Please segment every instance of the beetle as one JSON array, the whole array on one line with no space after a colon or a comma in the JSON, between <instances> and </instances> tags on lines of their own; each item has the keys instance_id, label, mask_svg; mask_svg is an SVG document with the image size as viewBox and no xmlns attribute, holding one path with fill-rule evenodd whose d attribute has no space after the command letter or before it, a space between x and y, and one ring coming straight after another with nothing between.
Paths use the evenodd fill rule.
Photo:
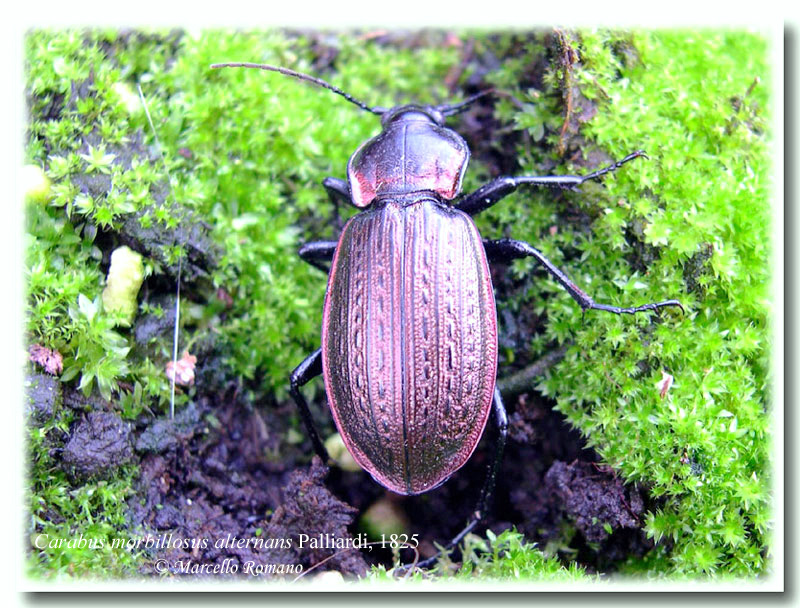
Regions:
<instances>
[{"instance_id":1,"label":"beetle","mask_svg":"<svg viewBox=\"0 0 800 608\"><path fill-rule=\"evenodd\" d=\"M298 255L328 274L320 348L305 359L290 375L290 389L315 449L324 462L330 460L299 388L322 374L334 422L351 456L380 484L397 494L416 495L435 489L467 462L477 445L492 413L496 435L494 451L476 509L467 525L447 546L454 546L481 521L489 505L507 434L507 414L495 383L497 367L497 320L489 263L533 256L582 308L628 315L682 304L673 299L626 308L597 303L540 252L526 242L512 239L486 240L481 237L470 216L487 209L523 185L575 190L584 182L597 179L646 154L639 150L604 168L582 176L565 175L498 177L468 195L461 195L461 183L471 154L465 141L444 122L490 92L485 91L456 104L430 105L407 104L391 108L371 107L324 80L283 67L250 63L221 63L210 67L246 67L278 72L330 90L381 119L382 132L362 144L348 160L347 181L329 176L321 182L333 203L346 202L361 210L346 223L338 240L303 244Z\"/></svg>"}]
</instances>

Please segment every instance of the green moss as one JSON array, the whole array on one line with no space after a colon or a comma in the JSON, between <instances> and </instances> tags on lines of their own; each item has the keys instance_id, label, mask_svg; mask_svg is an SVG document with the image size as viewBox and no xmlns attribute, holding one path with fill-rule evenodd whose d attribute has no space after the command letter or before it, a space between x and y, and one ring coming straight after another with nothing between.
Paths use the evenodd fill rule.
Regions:
<instances>
[{"instance_id":1,"label":"green moss","mask_svg":"<svg viewBox=\"0 0 800 608\"><path fill-rule=\"evenodd\" d=\"M440 557L435 567L430 572L417 569L410 572L406 570L394 570L388 571L383 567L374 567L367 578L371 581L397 581L398 576L416 583L440 576L463 582L485 581L511 583L564 583L577 582L588 583L598 579L587 574L584 569L573 563L567 566L562 565L557 558L547 555L531 543L526 542L523 535L515 530L511 529L496 535L488 530L485 539L470 533L462 543L463 555L461 564L454 564L445 556Z\"/></svg>"},{"instance_id":2,"label":"green moss","mask_svg":"<svg viewBox=\"0 0 800 608\"><path fill-rule=\"evenodd\" d=\"M665 32L636 34L632 41L640 59L628 67L613 52L618 37L604 32L583 35L582 57L591 73L589 88L601 86L610 100L583 131L616 158L638 147L648 151L652 161L628 167L607 182L604 198L583 203L598 208L599 218L580 246L587 261L569 268L572 277L605 302L633 303L677 297L686 305L687 315L667 313L654 326L646 316L629 319L590 314L582 328L575 309L548 306L551 327L564 323L574 330L576 344L541 387L606 460L629 480L647 483L664 504L647 516L646 531L661 546L669 542L671 550L649 574L753 576L768 571L764 550L770 527L770 464L769 325L770 245L769 80L766 42L758 36L734 32ZM657 248L657 255L643 275L635 275L625 261L625 242L638 230L638 239ZM708 248L713 253L689 292L684 267ZM656 387L663 369L675 376L675 384L663 400ZM562 340L559 330L548 329L551 339Z\"/></svg>"},{"instance_id":3,"label":"green moss","mask_svg":"<svg viewBox=\"0 0 800 608\"><path fill-rule=\"evenodd\" d=\"M455 574L456 579L471 580L558 582L570 582L574 581L589 582L594 577L588 576L582 568L573 563L565 567L555 557L546 555L533 544L526 542L522 534L514 530L506 530L498 536L487 530L486 540L473 536L468 536L465 542L463 563Z\"/></svg>"},{"instance_id":4,"label":"green moss","mask_svg":"<svg viewBox=\"0 0 800 608\"><path fill-rule=\"evenodd\" d=\"M586 184L576 193L517 192L475 220L485 237L513 236L533 243L599 302L626 306L678 297L688 314L666 311L658 316L619 317L590 311L585 315L553 280L540 279L521 301L498 301L499 309L530 305L548 316L544 334L531 343L534 356L571 339L575 344L539 387L605 460L629 480L645 483L660 505L646 519L646 532L658 543L652 558L630 562L625 571L664 576L753 576L768 573L767 546L770 528L770 291L770 77L765 39L743 32L643 32L632 35L603 31L582 31L575 46L582 62L573 75L587 101L582 102L596 104L597 114L581 128L584 156L598 146L611 160L645 148L651 160L631 163L605 180L602 187ZM560 92L531 90L516 94L525 105L498 103L498 114L529 131L533 141L546 141L550 147L519 146L520 174L541 174L541 166L555 162L564 110ZM565 207L592 220L590 230L565 224L560 214ZM675 384L663 400L657 387L663 369L675 377ZM512 271L520 280L537 270L532 261L518 261ZM552 66L544 81L554 87L562 77ZM497 81L513 87L514 72L503 70ZM554 168L552 173L586 172L568 165ZM522 75L525 68L511 62L503 66Z\"/></svg>"},{"instance_id":5,"label":"green moss","mask_svg":"<svg viewBox=\"0 0 800 608\"><path fill-rule=\"evenodd\" d=\"M64 357L64 382L79 376L81 389L88 395L95 385L107 400L123 379L140 385L153 377L146 372L153 366L147 355L131 356L132 336L114 330L114 311L102 311L99 304L103 287L102 252L95 242L99 229L118 229L121 218L155 205L155 192L164 175L136 149L135 134L143 125L144 116L132 114L117 90L123 76L103 48L112 38L102 32L36 31L26 37L26 70L32 120L28 127L27 161L43 166L52 184L45 207L28 206L26 224L29 239L26 246L27 306L27 333L30 340L59 351ZM149 394L157 394L162 404L167 399L167 380L149 384ZM153 270L152 265L142 269L145 277ZM136 416L142 408L129 413Z\"/></svg>"},{"instance_id":6,"label":"green moss","mask_svg":"<svg viewBox=\"0 0 800 608\"><path fill-rule=\"evenodd\" d=\"M29 472L26 496L28 511L27 538L30 544L26 567L29 577L52 580L64 577L104 578L134 575L141 556L138 552L113 547L114 542L126 543L131 537L127 519L128 509L127 501L133 494L133 486L138 470L132 465L123 466L115 479L92 481L76 486L59 465L58 450L53 449L59 438L65 437L73 418L73 411L59 406L50 420L40 427L29 429L27 451Z\"/></svg>"}]
</instances>

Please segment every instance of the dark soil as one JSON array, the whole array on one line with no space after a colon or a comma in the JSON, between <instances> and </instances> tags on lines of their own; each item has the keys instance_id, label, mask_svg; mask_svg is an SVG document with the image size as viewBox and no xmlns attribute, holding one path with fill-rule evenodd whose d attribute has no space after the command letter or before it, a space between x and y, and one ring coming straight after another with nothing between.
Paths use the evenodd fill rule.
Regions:
<instances>
[{"instance_id":1,"label":"dark soil","mask_svg":"<svg viewBox=\"0 0 800 608\"><path fill-rule=\"evenodd\" d=\"M65 469L78 481L109 476L119 467L132 461L133 453L131 442L131 429L129 424L123 421L114 413L102 411L92 411L76 425L63 451L63 462Z\"/></svg>"},{"instance_id":2,"label":"dark soil","mask_svg":"<svg viewBox=\"0 0 800 608\"><path fill-rule=\"evenodd\" d=\"M197 574L196 570L184 571L188 564L224 567L221 573L246 574L259 566L284 565L301 566L305 570L331 556L335 550L300 548L300 535L351 538L347 529L358 511L333 496L324 486L327 469L316 459L311 466L288 470L284 463L271 463L264 455L277 447L259 412L249 412L234 402L213 404L202 399L197 409L192 405L173 421L155 420L141 433L136 448L143 453L137 500L131 501L133 528L138 534L161 540L161 545L152 550L153 561L142 568L145 573L156 573L155 559L167 559L173 574ZM332 558L325 566L347 575L363 575L366 571L366 563L357 551L349 551Z\"/></svg>"},{"instance_id":3,"label":"dark soil","mask_svg":"<svg viewBox=\"0 0 800 608\"><path fill-rule=\"evenodd\" d=\"M87 479L106 478L123 463L138 462L140 474L134 498L130 500L132 536L150 548L151 559L142 568L143 573L155 574L156 559L167 559L176 575L198 575L198 571L180 571L189 564L224 567L241 575L246 568L283 564L300 565L305 571L337 552L333 549L299 548L299 535L353 538L360 530L357 517L385 495L405 513L409 534L419 534L421 558L435 554L434 541L442 545L459 532L473 512L485 477L493 434L491 428L471 460L444 485L420 497L399 497L382 490L365 472L349 473L336 468L329 473L315 457L311 467L298 463L304 454L283 444L284 425L275 410L252 410L226 395L213 400L204 396L179 411L174 420L156 418L132 428L111 411L81 412L63 448L63 465L78 485ZM498 532L513 525L542 547L550 541L566 542L578 553L579 561L593 571L613 571L614 563L650 548L641 531L642 496L638 489L625 487L613 472L597 465L595 452L584 448L582 439L549 404L531 394L507 401L509 412L509 441L498 479L495 504L484 524ZM362 554L355 551L340 553L318 568L355 576L365 573L368 563L392 565L392 553L375 550ZM45 377L29 381L30 416L50 411L60 396ZM101 405L67 391L62 401L68 406ZM274 543L292 541L282 546L253 546L253 538ZM575 532L565 535L565 526Z\"/></svg>"},{"instance_id":4,"label":"dark soil","mask_svg":"<svg viewBox=\"0 0 800 608\"><path fill-rule=\"evenodd\" d=\"M30 418L32 424L41 426L54 415L56 409L61 401L61 382L53 376L46 374L34 373L26 376L25 387L26 397L25 401L26 413Z\"/></svg>"}]
</instances>

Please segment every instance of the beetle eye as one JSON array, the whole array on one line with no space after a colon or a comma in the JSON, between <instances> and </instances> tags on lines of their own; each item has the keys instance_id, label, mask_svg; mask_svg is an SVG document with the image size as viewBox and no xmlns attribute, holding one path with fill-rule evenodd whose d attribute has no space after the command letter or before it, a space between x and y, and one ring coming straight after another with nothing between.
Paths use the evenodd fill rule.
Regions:
<instances>
[{"instance_id":1,"label":"beetle eye","mask_svg":"<svg viewBox=\"0 0 800 608\"><path fill-rule=\"evenodd\" d=\"M443 126L445 121L445 116L435 107L431 106L427 106L426 110L431 119L439 126Z\"/></svg>"}]
</instances>

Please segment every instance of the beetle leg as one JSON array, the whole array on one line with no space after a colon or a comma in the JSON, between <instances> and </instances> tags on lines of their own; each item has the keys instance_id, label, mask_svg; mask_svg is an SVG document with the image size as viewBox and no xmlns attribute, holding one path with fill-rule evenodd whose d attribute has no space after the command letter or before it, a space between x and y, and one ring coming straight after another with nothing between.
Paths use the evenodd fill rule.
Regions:
<instances>
[{"instance_id":1,"label":"beetle leg","mask_svg":"<svg viewBox=\"0 0 800 608\"><path fill-rule=\"evenodd\" d=\"M487 470L487 475L475 510L471 519L464 529L455 536L442 550L432 557L418 563L417 567L426 568L432 566L443 552L449 551L460 543L466 535L474 529L486 515L491 505L496 479L506 442L508 421L506 410L499 389L495 387L492 405L496 435L494 450L494 454Z\"/></svg>"},{"instance_id":2,"label":"beetle leg","mask_svg":"<svg viewBox=\"0 0 800 608\"><path fill-rule=\"evenodd\" d=\"M608 166L583 176L566 175L562 176L541 176L499 177L486 184L463 198L454 207L468 214L473 215L490 207L523 185L554 188L564 190L577 190L580 185L587 181L598 179L604 175L617 169L627 162L639 157L646 157L644 151L638 150L628 155L624 158Z\"/></svg>"},{"instance_id":3,"label":"beetle leg","mask_svg":"<svg viewBox=\"0 0 800 608\"><path fill-rule=\"evenodd\" d=\"M329 195L332 202L336 205L340 202L345 202L352 205L348 183L344 180L332 177L327 177L323 179L322 183Z\"/></svg>"},{"instance_id":4,"label":"beetle leg","mask_svg":"<svg viewBox=\"0 0 800 608\"><path fill-rule=\"evenodd\" d=\"M312 379L322 374L322 365L321 348L308 356L290 375L290 393L299 409L304 423L315 450L324 463L328 463L329 455L321 440L313 420L308 404L299 389Z\"/></svg>"},{"instance_id":5,"label":"beetle leg","mask_svg":"<svg viewBox=\"0 0 800 608\"><path fill-rule=\"evenodd\" d=\"M350 194L349 187L347 181L338 178L330 177L323 178L322 185L326 190L330 200L333 205L335 222L334 222L340 231L342 228L342 223L339 211L339 204L342 202L354 206Z\"/></svg>"},{"instance_id":6,"label":"beetle leg","mask_svg":"<svg viewBox=\"0 0 800 608\"><path fill-rule=\"evenodd\" d=\"M581 307L584 311L588 309L602 310L616 314L634 314L640 312L659 309L663 307L676 306L685 312L679 300L672 299L654 303L649 303L634 307L619 307L596 303L591 297L573 283L564 272L558 268L538 250L526 242L512 239L500 239L498 240L484 240L484 245L489 261L509 262L515 259L533 257L544 267Z\"/></svg>"},{"instance_id":7,"label":"beetle leg","mask_svg":"<svg viewBox=\"0 0 800 608\"><path fill-rule=\"evenodd\" d=\"M330 268L321 262L332 261L337 244L337 241L314 241L303 244L298 251L298 255L305 261L317 268L328 274Z\"/></svg>"}]
</instances>

